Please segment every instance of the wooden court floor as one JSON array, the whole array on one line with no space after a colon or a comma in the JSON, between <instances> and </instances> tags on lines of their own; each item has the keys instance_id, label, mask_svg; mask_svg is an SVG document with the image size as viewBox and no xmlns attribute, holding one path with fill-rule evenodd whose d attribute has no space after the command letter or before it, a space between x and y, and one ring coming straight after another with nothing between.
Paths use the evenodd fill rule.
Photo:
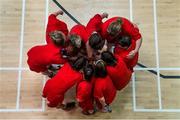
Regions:
<instances>
[{"instance_id":1,"label":"wooden court floor","mask_svg":"<svg viewBox=\"0 0 180 120\"><path fill-rule=\"evenodd\" d=\"M180 119L180 77L180 51L180 0L73 0L57 0L63 7L79 21L84 25L94 14L98 13L109 12L109 18L115 16L122 16L128 18L138 25L143 37L143 42L140 53L139 63L147 67L137 66L136 68L130 84L122 91L118 92L118 95L112 105L113 113L102 113L98 112L92 116L85 116L80 113L81 109L77 108L67 112L62 110L49 108L46 106L45 102L41 97L41 91L46 78L39 74L29 71L26 62L27 58L26 53L33 46L39 44L45 44L45 28L48 14L59 9L55 3L51 0L1 0L0 3L0 119ZM69 29L76 23L69 18L65 13L64 15L58 17L67 23ZM152 71L156 71L157 75L153 74ZM150 72L146 70L153 70Z\"/></svg>"}]
</instances>

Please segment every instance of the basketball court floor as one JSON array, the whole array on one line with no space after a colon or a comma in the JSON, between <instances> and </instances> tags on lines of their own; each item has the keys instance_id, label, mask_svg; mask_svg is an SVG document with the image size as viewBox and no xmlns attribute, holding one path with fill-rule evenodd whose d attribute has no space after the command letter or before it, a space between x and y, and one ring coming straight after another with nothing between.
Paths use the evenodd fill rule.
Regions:
<instances>
[{"instance_id":1,"label":"basketball court floor","mask_svg":"<svg viewBox=\"0 0 180 120\"><path fill-rule=\"evenodd\" d=\"M0 119L180 119L180 54L180 0L72 0L57 0L60 6L58 6L51 0L1 0L0 3ZM106 12L109 13L109 18L116 16L122 16L128 18L139 26L141 32L143 37L143 43L140 52L139 62L132 77L132 80L128 86L123 90L119 92L112 106L112 113L103 113L97 112L95 115L89 116L82 115L79 107L67 112L60 109L50 108L47 107L44 99L42 99L41 94L43 86L47 78L39 74L30 71L26 63L27 57L26 52L33 46L40 44L45 44L45 31L48 15L53 12L58 10L60 7L64 7L69 14L78 21L85 25L94 14ZM69 29L76 24L67 14L58 17L67 23Z\"/></svg>"}]
</instances>

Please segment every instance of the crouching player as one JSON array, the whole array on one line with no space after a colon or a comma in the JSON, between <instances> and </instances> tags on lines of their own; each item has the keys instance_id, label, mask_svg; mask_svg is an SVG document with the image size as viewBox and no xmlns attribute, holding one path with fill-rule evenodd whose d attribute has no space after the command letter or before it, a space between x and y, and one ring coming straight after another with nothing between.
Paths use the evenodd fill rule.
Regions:
<instances>
[{"instance_id":1,"label":"crouching player","mask_svg":"<svg viewBox=\"0 0 180 120\"><path fill-rule=\"evenodd\" d=\"M83 79L82 73L78 71L80 71L82 69L86 62L86 59L83 57L78 57L76 61L73 62L75 63L70 64L68 63L64 64L64 65L53 78L48 80L45 85L43 91L43 97L46 98L47 98L47 105L50 107L58 107L62 105L63 107L62 102L63 102L65 93L71 88L78 83ZM75 99L75 96L74 97Z\"/></svg>"},{"instance_id":2,"label":"crouching player","mask_svg":"<svg viewBox=\"0 0 180 120\"><path fill-rule=\"evenodd\" d=\"M136 52L133 57L129 57L130 52L134 49L136 48L136 41L134 40L129 36L121 36L123 37L119 37L116 41L117 41L115 48L115 54L119 55L120 57L121 55L121 59L122 57L127 66L131 71L133 71L133 67L135 67L138 61L138 58L139 54L140 53Z\"/></svg>"},{"instance_id":3,"label":"crouching player","mask_svg":"<svg viewBox=\"0 0 180 120\"><path fill-rule=\"evenodd\" d=\"M46 40L48 44L46 45L40 45L32 47L27 53L28 57L27 63L28 63L30 70L37 72L41 72L46 75L51 76L51 75L48 70L50 67L52 68L51 64L63 64L67 61L62 57L60 50L64 47L67 42L67 37L68 31L67 26L64 22L59 20L56 18L58 15L64 13L61 11L57 11L49 16L48 25L47 24L46 35Z\"/></svg>"},{"instance_id":4,"label":"crouching player","mask_svg":"<svg viewBox=\"0 0 180 120\"><path fill-rule=\"evenodd\" d=\"M79 105L82 109L82 113L86 115L90 115L95 113L93 103L93 99L94 101L92 92L93 88L93 83L92 78L94 73L93 66L89 64L85 66L83 70L84 76L84 80L80 82L77 86L76 98L79 104Z\"/></svg>"},{"instance_id":5,"label":"crouching player","mask_svg":"<svg viewBox=\"0 0 180 120\"><path fill-rule=\"evenodd\" d=\"M99 109L103 112L110 112L112 111L110 107L110 105L113 101L116 95L116 89L113 84L112 81L108 75L106 69L106 67L103 61L102 60L98 60L97 62L96 60L95 67L95 79L94 92L93 94L95 98L97 105L98 109Z\"/></svg>"},{"instance_id":6,"label":"crouching player","mask_svg":"<svg viewBox=\"0 0 180 120\"><path fill-rule=\"evenodd\" d=\"M115 86L117 90L121 90L128 84L131 79L132 72L128 69L125 63L121 57L117 55L115 56L110 52L106 51L101 54L101 58L106 64L106 66L108 74L112 80L114 85Z\"/></svg>"}]
</instances>

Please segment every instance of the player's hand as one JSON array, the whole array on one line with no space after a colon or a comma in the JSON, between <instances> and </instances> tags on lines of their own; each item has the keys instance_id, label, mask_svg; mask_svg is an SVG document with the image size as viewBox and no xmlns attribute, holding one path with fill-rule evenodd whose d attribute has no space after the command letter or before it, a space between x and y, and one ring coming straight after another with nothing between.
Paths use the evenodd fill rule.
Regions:
<instances>
[{"instance_id":1,"label":"player's hand","mask_svg":"<svg viewBox=\"0 0 180 120\"><path fill-rule=\"evenodd\" d=\"M56 11L58 12L54 12L54 13L56 16L61 15L63 15L63 11L61 10Z\"/></svg>"},{"instance_id":2,"label":"player's hand","mask_svg":"<svg viewBox=\"0 0 180 120\"><path fill-rule=\"evenodd\" d=\"M134 50L132 50L127 56L128 59L132 59L135 55L137 52Z\"/></svg>"},{"instance_id":3,"label":"player's hand","mask_svg":"<svg viewBox=\"0 0 180 120\"><path fill-rule=\"evenodd\" d=\"M103 18L108 18L108 13L104 12L101 16L103 20Z\"/></svg>"}]
</instances>

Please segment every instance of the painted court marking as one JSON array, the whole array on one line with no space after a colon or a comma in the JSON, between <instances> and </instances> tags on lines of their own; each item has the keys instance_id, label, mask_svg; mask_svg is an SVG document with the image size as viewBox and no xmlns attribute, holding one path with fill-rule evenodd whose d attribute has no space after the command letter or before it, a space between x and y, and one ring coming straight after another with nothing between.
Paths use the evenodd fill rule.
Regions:
<instances>
[{"instance_id":1,"label":"painted court marking","mask_svg":"<svg viewBox=\"0 0 180 120\"><path fill-rule=\"evenodd\" d=\"M159 65L159 54L158 41L157 22L157 14L156 7L157 9L156 2L158 1L154 0L153 1L153 6L154 24L155 43L156 53L156 68L141 68L137 67L133 70L137 71L141 71L152 70L157 71L157 77L158 93L159 105L159 109L137 109L136 102L136 94L135 73L133 73L132 78L132 84L133 110L136 112L180 112L180 109L163 109L162 104L161 97L161 93L160 72L158 71L163 70L172 70L170 71L176 70L180 70L180 68L160 68ZM20 67L0 67L0 71L4 71L2 70L9 71L18 71L18 78L17 91L16 108L14 109L0 109L0 112L41 112L45 111L45 105L46 107L45 99L42 98L42 108L38 109L20 109L20 92L22 76L22 71L26 71L30 69L28 68L22 67L23 46L24 36L24 28L25 16L26 0L22 0L22 11L21 24L21 28L20 47L19 66ZM133 21L133 1L131 0L129 0L130 18L131 21ZM49 4L49 0L46 0L46 7L45 14L46 18L45 23L45 28L47 23L48 18ZM44 86L46 79L44 76L43 81L43 86ZM72 18L74 18L70 13L69 16L72 16L71 19L76 20L76 22L79 22L75 19ZM52 0L57 4L58 4L62 7L56 0ZM64 11L67 15L69 13L64 9Z\"/></svg>"}]
</instances>

